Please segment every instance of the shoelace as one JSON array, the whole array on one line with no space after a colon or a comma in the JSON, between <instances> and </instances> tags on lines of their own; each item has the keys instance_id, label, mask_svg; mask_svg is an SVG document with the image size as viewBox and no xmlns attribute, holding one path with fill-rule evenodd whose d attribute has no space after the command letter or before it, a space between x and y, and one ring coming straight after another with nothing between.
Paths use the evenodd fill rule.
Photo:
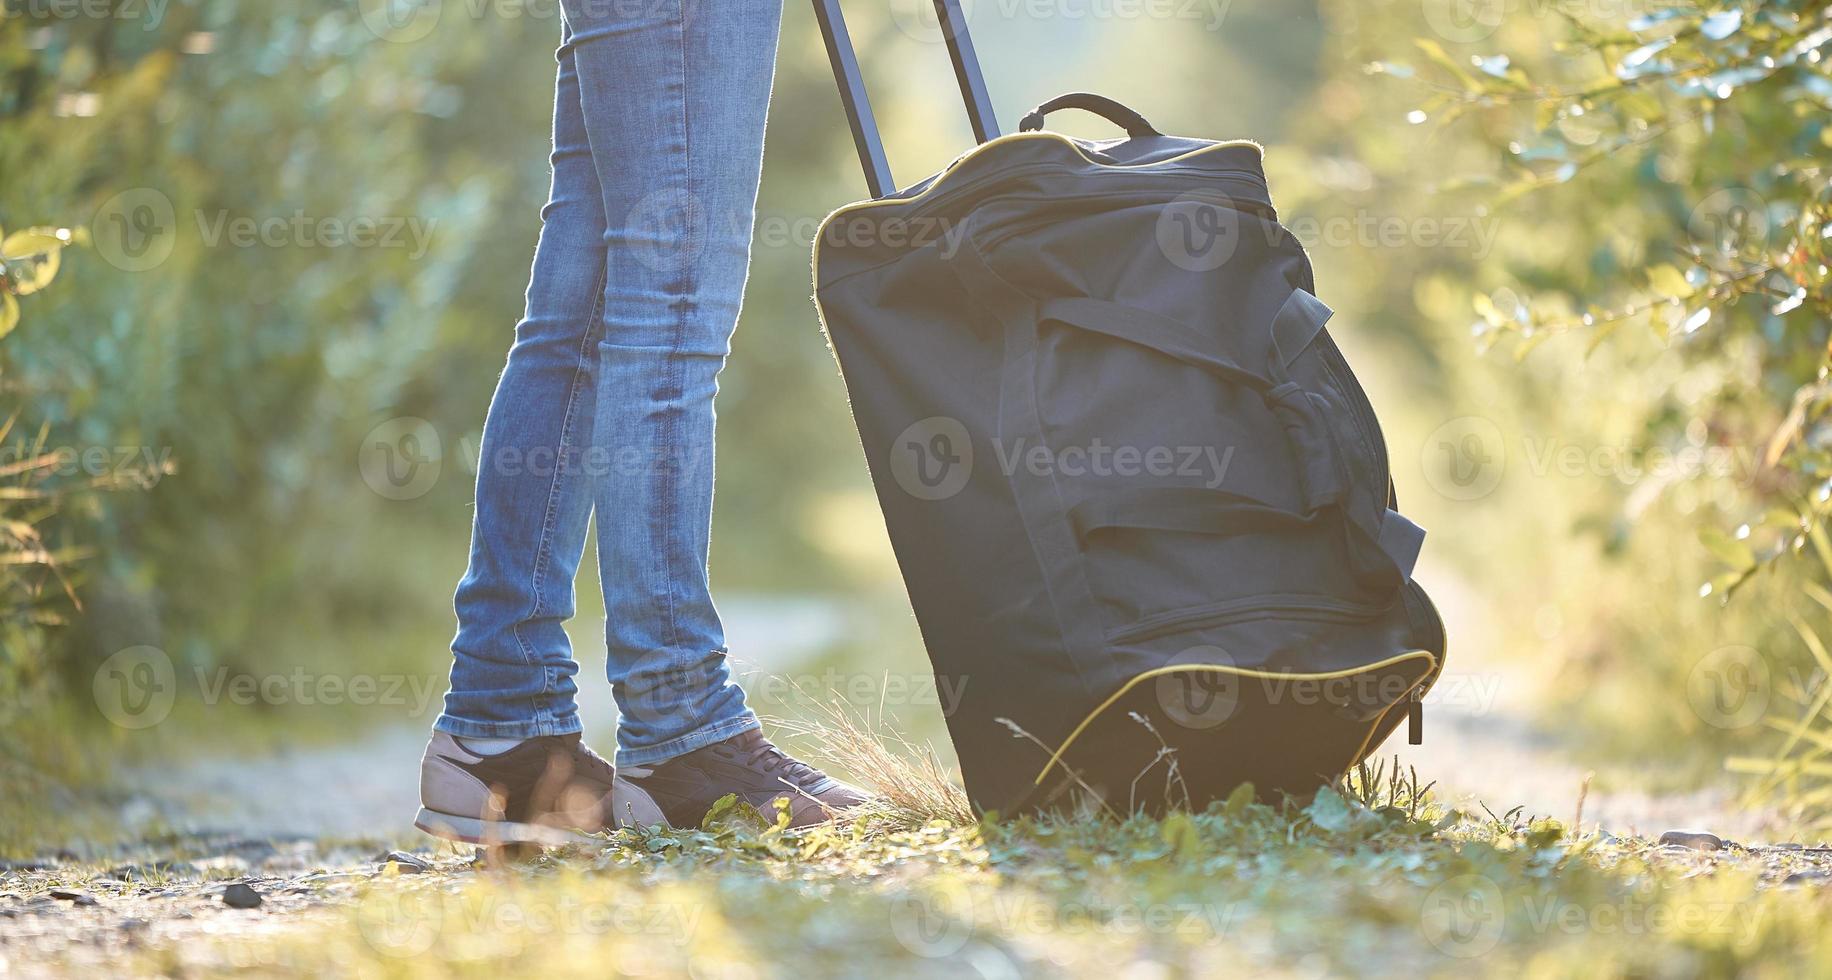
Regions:
<instances>
[{"instance_id":1,"label":"shoelace","mask_svg":"<svg viewBox=\"0 0 1832 980\"><path fill-rule=\"evenodd\" d=\"M566 749L576 760L582 759L588 767L602 775L608 780L614 778L615 771L612 763L600 756L580 741L566 740L571 743L566 745Z\"/></svg>"},{"instance_id":2,"label":"shoelace","mask_svg":"<svg viewBox=\"0 0 1832 980\"><path fill-rule=\"evenodd\" d=\"M782 778L798 786L820 779L822 775L811 766L784 753L767 740L760 739L748 748L748 754L745 758L747 765L770 772L782 771Z\"/></svg>"}]
</instances>

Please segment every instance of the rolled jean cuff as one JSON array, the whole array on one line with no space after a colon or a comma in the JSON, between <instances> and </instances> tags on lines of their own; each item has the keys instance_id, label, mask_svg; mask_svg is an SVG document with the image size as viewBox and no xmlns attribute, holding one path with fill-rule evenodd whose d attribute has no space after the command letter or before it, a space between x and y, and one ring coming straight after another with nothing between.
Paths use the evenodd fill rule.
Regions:
<instances>
[{"instance_id":1,"label":"rolled jean cuff","mask_svg":"<svg viewBox=\"0 0 1832 980\"><path fill-rule=\"evenodd\" d=\"M618 766L647 766L654 765L761 727L758 717L747 707L741 714L726 720L709 724L696 731L653 745L627 749L620 746L613 763Z\"/></svg>"},{"instance_id":2,"label":"rolled jean cuff","mask_svg":"<svg viewBox=\"0 0 1832 980\"><path fill-rule=\"evenodd\" d=\"M475 722L456 718L442 713L434 725L434 730L462 738L508 738L525 739L543 736L566 735L579 733L583 730L576 714L560 719L544 718L510 722Z\"/></svg>"}]
</instances>

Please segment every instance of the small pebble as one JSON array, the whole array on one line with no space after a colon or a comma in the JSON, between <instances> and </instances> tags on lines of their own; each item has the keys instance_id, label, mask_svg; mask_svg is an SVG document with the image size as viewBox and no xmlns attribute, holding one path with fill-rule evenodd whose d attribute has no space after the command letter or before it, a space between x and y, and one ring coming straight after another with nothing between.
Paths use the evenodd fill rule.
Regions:
<instances>
[{"instance_id":1,"label":"small pebble","mask_svg":"<svg viewBox=\"0 0 1832 980\"><path fill-rule=\"evenodd\" d=\"M261 894L245 883L237 882L229 884L224 890L222 896L223 904L230 907L244 909L250 909L260 907L264 901Z\"/></svg>"},{"instance_id":2,"label":"small pebble","mask_svg":"<svg viewBox=\"0 0 1832 980\"><path fill-rule=\"evenodd\" d=\"M1716 835L1704 832L1673 830L1661 834L1658 844L1684 847L1699 851L1716 851L1725 847L1725 841Z\"/></svg>"},{"instance_id":3,"label":"small pebble","mask_svg":"<svg viewBox=\"0 0 1832 980\"><path fill-rule=\"evenodd\" d=\"M94 897L84 892L65 889L53 889L48 894L53 899L71 902L74 906L83 907L91 907L100 904Z\"/></svg>"},{"instance_id":4,"label":"small pebble","mask_svg":"<svg viewBox=\"0 0 1832 980\"><path fill-rule=\"evenodd\" d=\"M1832 872L1815 869L1791 873L1783 881L1783 885L1798 885L1822 883L1832 878Z\"/></svg>"},{"instance_id":5,"label":"small pebble","mask_svg":"<svg viewBox=\"0 0 1832 980\"><path fill-rule=\"evenodd\" d=\"M383 865L392 864L397 866L399 873L406 874L427 872L432 869L431 864L422 858L407 852L395 850L387 852L375 859Z\"/></svg>"}]
</instances>

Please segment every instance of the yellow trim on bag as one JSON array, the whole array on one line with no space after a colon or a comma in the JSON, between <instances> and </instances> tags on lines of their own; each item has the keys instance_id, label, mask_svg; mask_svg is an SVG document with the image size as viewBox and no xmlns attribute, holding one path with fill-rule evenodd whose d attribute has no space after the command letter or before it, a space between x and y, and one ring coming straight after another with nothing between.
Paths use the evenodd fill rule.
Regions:
<instances>
[{"instance_id":1,"label":"yellow trim on bag","mask_svg":"<svg viewBox=\"0 0 1832 980\"><path fill-rule=\"evenodd\" d=\"M1096 718L1142 681L1172 673L1187 671L1208 671L1262 679L1283 678L1297 680L1325 680L1365 673L1422 657L1429 661L1428 669L1407 689L1402 698L1409 697L1413 689L1430 677L1437 666L1437 658L1427 650L1414 650L1367 666L1320 673L1302 673L1267 671L1208 664L1182 664L1158 668L1135 675L1082 720L1053 754L1032 785L1040 785L1071 745ZM1360 757L1385 718L1401 701L1387 708L1370 728L1356 752L1356 759Z\"/></svg>"}]
</instances>

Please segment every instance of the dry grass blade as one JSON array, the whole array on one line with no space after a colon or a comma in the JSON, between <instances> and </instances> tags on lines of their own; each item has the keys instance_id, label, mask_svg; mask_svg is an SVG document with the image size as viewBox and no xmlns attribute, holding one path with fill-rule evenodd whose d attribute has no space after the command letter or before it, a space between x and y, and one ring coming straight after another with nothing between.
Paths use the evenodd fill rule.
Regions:
<instances>
[{"instance_id":1,"label":"dry grass blade","mask_svg":"<svg viewBox=\"0 0 1832 980\"><path fill-rule=\"evenodd\" d=\"M929 746L915 744L881 715L876 723L859 711L836 700L815 702L817 717L777 721L785 732L806 741L820 759L847 770L877 792L879 798L866 812L886 815L899 822L919 824L940 818L961 825L976 820L965 792Z\"/></svg>"}]
</instances>

